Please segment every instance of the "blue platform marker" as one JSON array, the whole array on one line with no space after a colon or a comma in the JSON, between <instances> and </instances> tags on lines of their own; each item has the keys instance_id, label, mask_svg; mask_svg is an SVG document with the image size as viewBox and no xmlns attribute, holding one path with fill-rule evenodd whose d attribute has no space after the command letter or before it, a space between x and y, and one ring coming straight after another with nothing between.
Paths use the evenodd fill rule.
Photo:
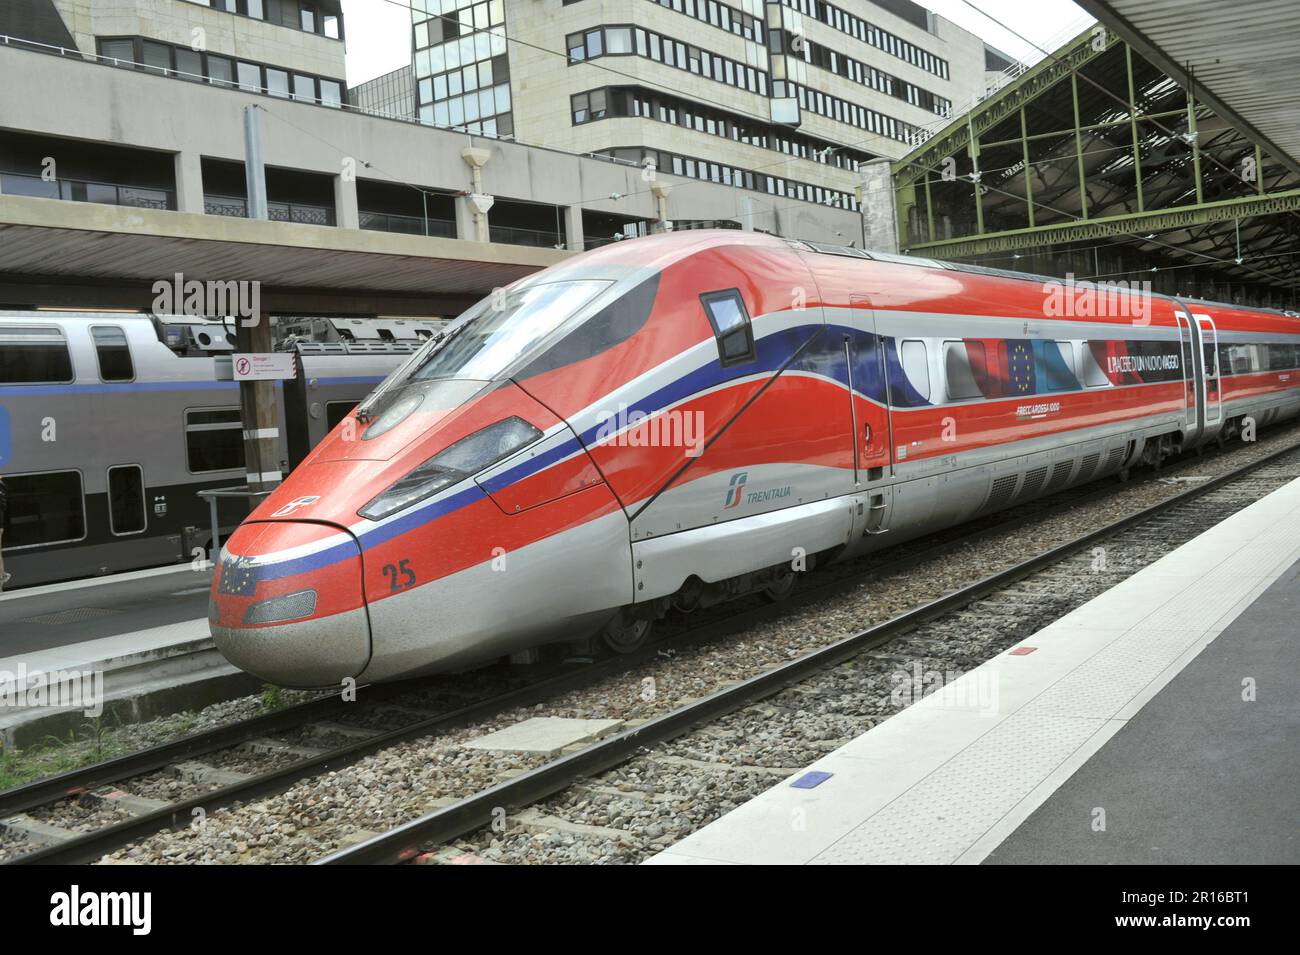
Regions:
<instances>
[{"instance_id":1,"label":"blue platform marker","mask_svg":"<svg viewBox=\"0 0 1300 955\"><path fill-rule=\"evenodd\" d=\"M806 773L791 783L791 788L811 789L816 787L833 776L833 773L821 771L811 771Z\"/></svg>"}]
</instances>

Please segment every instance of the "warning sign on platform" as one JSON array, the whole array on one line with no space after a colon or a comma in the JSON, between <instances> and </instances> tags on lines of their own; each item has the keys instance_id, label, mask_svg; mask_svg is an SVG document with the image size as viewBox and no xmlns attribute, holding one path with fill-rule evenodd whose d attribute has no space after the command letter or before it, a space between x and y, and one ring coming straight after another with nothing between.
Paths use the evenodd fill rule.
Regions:
<instances>
[{"instance_id":1,"label":"warning sign on platform","mask_svg":"<svg viewBox=\"0 0 1300 955\"><path fill-rule=\"evenodd\" d=\"M284 380L296 377L295 354L283 352L281 353L235 353L231 355L233 375L235 381L254 380Z\"/></svg>"}]
</instances>

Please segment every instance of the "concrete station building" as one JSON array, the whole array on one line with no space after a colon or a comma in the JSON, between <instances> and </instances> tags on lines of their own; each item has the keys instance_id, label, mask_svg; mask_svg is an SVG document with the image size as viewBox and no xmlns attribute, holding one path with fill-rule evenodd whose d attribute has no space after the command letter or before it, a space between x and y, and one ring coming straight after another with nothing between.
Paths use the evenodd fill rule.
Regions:
<instances>
[{"instance_id":1,"label":"concrete station building","mask_svg":"<svg viewBox=\"0 0 1300 955\"><path fill-rule=\"evenodd\" d=\"M260 280L267 309L283 313L448 315L485 291L583 248L658 229L724 226L845 244L870 240L860 209L874 192L888 193L888 158L898 157L999 82L1010 63L977 38L906 0L854 1L849 9L812 0L733 6L706 0L517 0L417 0L412 4L411 69L349 90L343 65L346 28L339 0L7 0L0 13L0 306L147 307L151 281L181 271L198 278ZM244 107L257 106L269 204L269 222L246 218Z\"/></svg>"}]
</instances>

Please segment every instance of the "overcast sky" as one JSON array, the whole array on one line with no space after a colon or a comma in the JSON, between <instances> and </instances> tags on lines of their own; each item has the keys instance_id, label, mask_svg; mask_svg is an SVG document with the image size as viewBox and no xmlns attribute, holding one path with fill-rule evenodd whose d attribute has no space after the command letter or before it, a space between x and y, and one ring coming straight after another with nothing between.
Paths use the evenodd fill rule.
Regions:
<instances>
[{"instance_id":1,"label":"overcast sky","mask_svg":"<svg viewBox=\"0 0 1300 955\"><path fill-rule=\"evenodd\" d=\"M1042 57L1033 44L1052 50L1091 23L1092 18L1069 0L1035 0L1031 5L1022 0L972 0L971 5L962 0L926 0L923 4L942 16L982 37L993 46L1012 56L1033 63ZM347 37L347 77L349 85L355 85L407 64L410 60L409 37L409 11L404 0L343 0ZM1027 43L975 10L972 5L1006 24L1032 42ZM555 48L560 50L562 38L556 37ZM1025 17L1026 10L1032 11L1032 17Z\"/></svg>"}]
</instances>

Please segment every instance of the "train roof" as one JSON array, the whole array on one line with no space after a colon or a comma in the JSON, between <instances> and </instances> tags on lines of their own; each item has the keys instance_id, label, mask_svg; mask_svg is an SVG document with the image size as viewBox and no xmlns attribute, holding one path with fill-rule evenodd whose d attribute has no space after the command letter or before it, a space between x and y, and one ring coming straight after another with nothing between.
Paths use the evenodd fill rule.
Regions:
<instances>
[{"instance_id":1,"label":"train roof","mask_svg":"<svg viewBox=\"0 0 1300 955\"><path fill-rule=\"evenodd\" d=\"M932 268L963 273L984 275L1034 283L1059 283L1066 281L1059 277L935 259L923 257L863 250L853 247L801 240L786 240L791 247L816 253L851 257L896 264ZM1176 296L1165 293L1153 292L1159 298L1171 301L1194 301L1205 305L1270 314L1291 319L1300 319L1300 313L1259 306L1247 306L1198 298L1194 296ZM1077 287L1098 287L1100 283L1075 279L1070 283Z\"/></svg>"}]
</instances>

